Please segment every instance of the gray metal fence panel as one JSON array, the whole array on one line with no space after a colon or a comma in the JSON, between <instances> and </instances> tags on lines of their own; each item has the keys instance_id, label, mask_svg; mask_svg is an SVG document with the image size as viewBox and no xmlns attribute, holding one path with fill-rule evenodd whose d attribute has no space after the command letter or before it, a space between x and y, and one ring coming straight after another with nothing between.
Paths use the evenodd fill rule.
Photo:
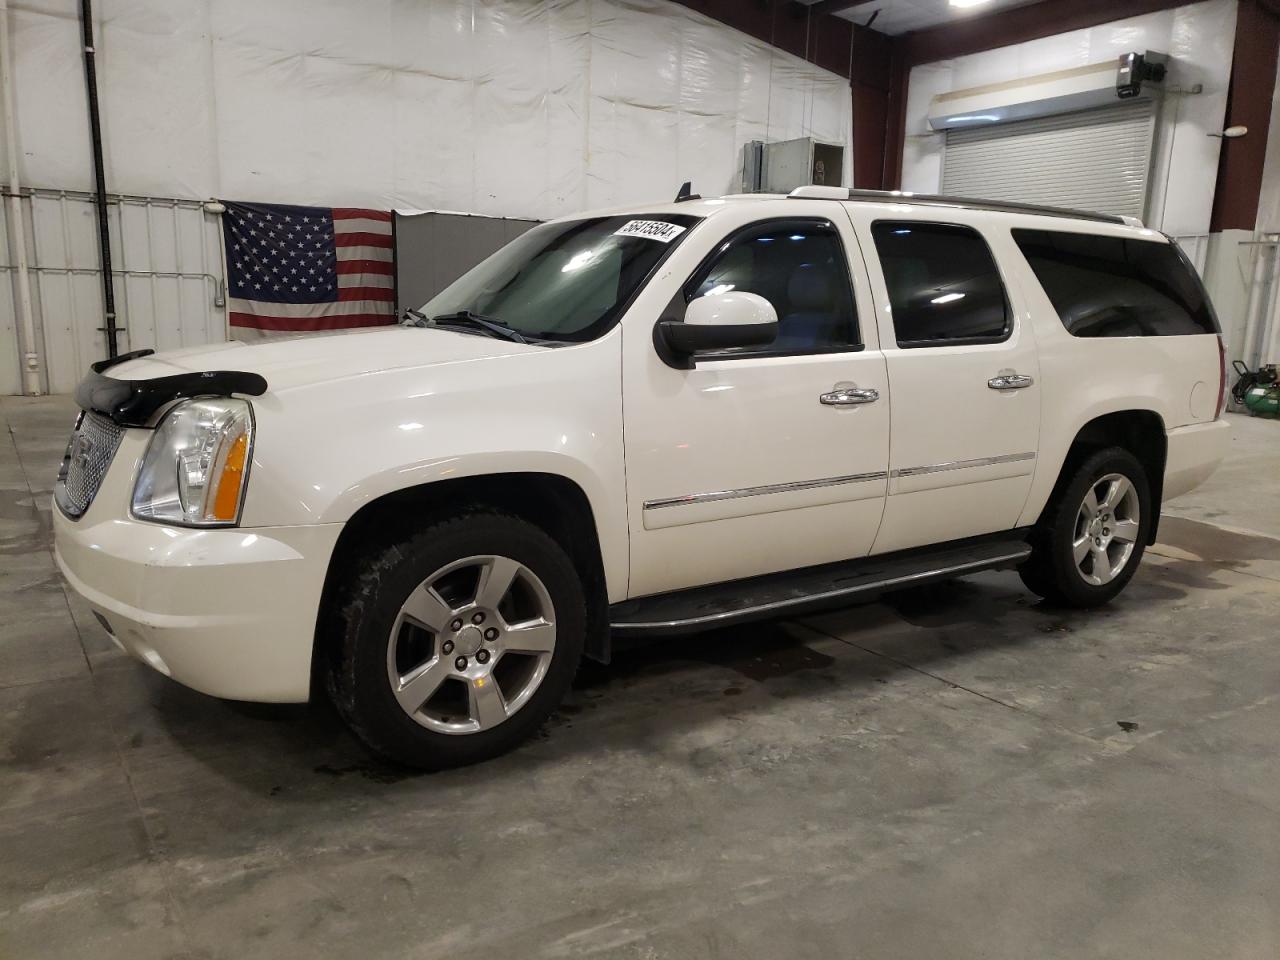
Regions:
<instances>
[{"instance_id":1,"label":"gray metal fence panel","mask_svg":"<svg viewBox=\"0 0 1280 960\"><path fill-rule=\"evenodd\" d=\"M535 225L539 221L429 212L421 214L396 215L396 265L398 302L403 307L418 307L425 303L464 273L510 241Z\"/></svg>"}]
</instances>

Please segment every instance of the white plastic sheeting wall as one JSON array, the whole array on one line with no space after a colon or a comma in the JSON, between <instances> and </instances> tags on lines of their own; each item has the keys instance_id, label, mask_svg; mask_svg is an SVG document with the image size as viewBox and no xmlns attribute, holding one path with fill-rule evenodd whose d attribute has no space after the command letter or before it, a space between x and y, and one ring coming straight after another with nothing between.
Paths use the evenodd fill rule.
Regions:
<instances>
[{"instance_id":1,"label":"white plastic sheeting wall","mask_svg":"<svg viewBox=\"0 0 1280 960\"><path fill-rule=\"evenodd\" d=\"M1201 234L1209 231L1221 141L1206 135L1222 131L1234 44L1236 0L1206 1L913 68L910 78L902 189L936 193L940 182L944 137L928 131L927 116L931 99L940 93L1035 76L1054 71L1109 61L1126 52L1151 50L1169 54L1172 62L1164 87L1171 88L1158 115L1147 222L1173 234ZM1176 88L1188 91L1198 83L1204 86L1201 94L1177 93Z\"/></svg>"},{"instance_id":2,"label":"white plastic sheeting wall","mask_svg":"<svg viewBox=\"0 0 1280 960\"><path fill-rule=\"evenodd\" d=\"M802 137L851 145L851 96L847 81L667 0L113 0L95 5L96 44L108 186L119 194L194 201L210 197L305 204L454 210L541 220L593 207L671 198L684 179L706 196L738 190L743 143ZM60 193L93 188L77 0L11 0L9 7L22 183ZM48 390L71 390L87 363L105 356L94 221L85 199L60 200L56 216L39 196L27 212L34 215L38 345ZM222 310L213 305L212 279L137 276L116 280L123 349L207 342L225 337ZM192 203L155 202L141 221L136 203L112 212L117 265L145 271L221 274L214 221ZM8 270L0 270L0 393L19 393L19 353ZM0 245L0 263L15 262L6 244ZM197 259L194 237L206 244Z\"/></svg>"},{"instance_id":3,"label":"white plastic sheeting wall","mask_svg":"<svg viewBox=\"0 0 1280 960\"><path fill-rule=\"evenodd\" d=\"M850 145L851 99L848 81L666 0L113 0L95 7L107 178L112 190L127 194L433 209L544 219L592 207L672 197L683 179L705 195L737 190L743 142L806 136ZM10 4L16 71L15 87L24 183L66 189L91 188L76 0L15 0Z\"/></svg>"}]
</instances>

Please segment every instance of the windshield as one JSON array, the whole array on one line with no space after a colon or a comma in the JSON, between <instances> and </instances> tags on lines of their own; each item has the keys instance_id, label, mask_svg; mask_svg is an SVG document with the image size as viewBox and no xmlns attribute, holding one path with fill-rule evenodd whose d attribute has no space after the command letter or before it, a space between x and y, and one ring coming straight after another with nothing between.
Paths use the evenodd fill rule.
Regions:
<instances>
[{"instance_id":1,"label":"windshield","mask_svg":"<svg viewBox=\"0 0 1280 960\"><path fill-rule=\"evenodd\" d=\"M531 339L577 341L593 340L611 327L646 278L700 218L691 216L664 214L639 214L544 224L530 230L473 268L421 307L419 312L428 319L454 318L468 314L501 325Z\"/></svg>"}]
</instances>

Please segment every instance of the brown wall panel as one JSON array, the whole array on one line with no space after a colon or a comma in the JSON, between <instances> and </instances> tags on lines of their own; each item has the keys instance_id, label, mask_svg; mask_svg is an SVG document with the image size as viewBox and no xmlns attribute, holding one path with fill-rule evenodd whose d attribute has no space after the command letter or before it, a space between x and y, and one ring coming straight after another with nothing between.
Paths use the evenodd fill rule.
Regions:
<instances>
[{"instance_id":1,"label":"brown wall panel","mask_svg":"<svg viewBox=\"0 0 1280 960\"><path fill-rule=\"evenodd\" d=\"M888 99L886 91L855 82L853 86L853 135L854 187L861 189L881 189L884 185L884 166L888 112Z\"/></svg>"},{"instance_id":2,"label":"brown wall panel","mask_svg":"<svg viewBox=\"0 0 1280 960\"><path fill-rule=\"evenodd\" d=\"M1264 5L1255 0L1239 0L1235 44L1225 126L1246 125L1250 130L1244 138L1223 140L1210 230L1216 232L1227 229L1253 230L1256 224L1273 96L1277 74L1277 56L1280 51L1280 18L1270 5Z\"/></svg>"}]
</instances>

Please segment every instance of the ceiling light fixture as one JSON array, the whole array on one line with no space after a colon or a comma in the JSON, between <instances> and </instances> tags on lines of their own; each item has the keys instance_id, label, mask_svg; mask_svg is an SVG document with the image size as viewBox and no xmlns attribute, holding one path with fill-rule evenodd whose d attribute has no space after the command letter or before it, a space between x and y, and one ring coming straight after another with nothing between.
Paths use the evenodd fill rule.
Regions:
<instances>
[{"instance_id":1,"label":"ceiling light fixture","mask_svg":"<svg viewBox=\"0 0 1280 960\"><path fill-rule=\"evenodd\" d=\"M950 0L950 6L957 8L968 8L977 6L990 1L988 0Z\"/></svg>"}]
</instances>

